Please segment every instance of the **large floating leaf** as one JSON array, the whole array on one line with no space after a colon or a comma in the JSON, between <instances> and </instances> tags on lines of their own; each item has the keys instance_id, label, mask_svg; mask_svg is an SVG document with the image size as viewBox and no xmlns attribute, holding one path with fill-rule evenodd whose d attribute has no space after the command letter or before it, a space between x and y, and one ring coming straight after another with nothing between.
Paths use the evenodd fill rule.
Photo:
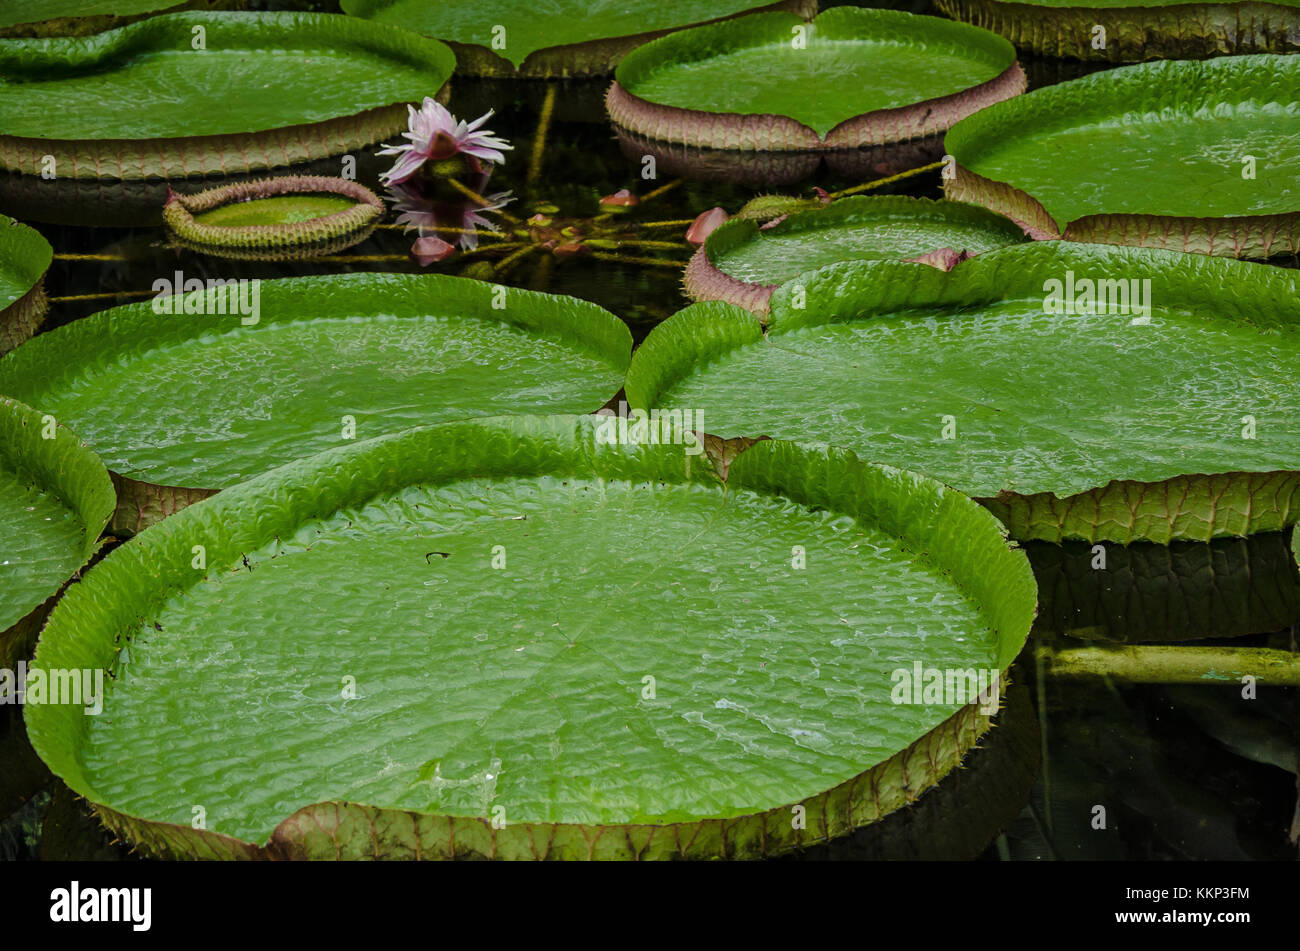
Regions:
<instances>
[{"instance_id":1,"label":"large floating leaf","mask_svg":"<svg viewBox=\"0 0 1300 951\"><path fill-rule=\"evenodd\" d=\"M1131 62L1145 59L1210 56L1224 54L1300 52L1300 4L1295 0L1213 0L1206 2L1190 0L936 0L936 5L943 13L993 30L1009 38L1016 46L1045 56L1116 62Z\"/></svg>"},{"instance_id":2,"label":"large floating leaf","mask_svg":"<svg viewBox=\"0 0 1300 951\"><path fill-rule=\"evenodd\" d=\"M689 445L607 443L615 418L528 417L453 423L408 431L298 461L193 506L122 545L64 597L40 639L36 667L112 670L102 717L68 705L27 705L32 746L75 791L93 801L112 827L153 851L199 856L358 857L739 857L778 852L847 832L900 806L950 770L988 722L978 706L950 696L927 703L894 703L898 669L1003 671L1022 647L1035 609L1032 575L1023 553L1009 548L995 519L965 498L921 476L862 463L845 451L767 441L733 460L725 487ZM207 569L193 568L194 545L205 546ZM191 828L195 807L203 807L207 831Z\"/></svg>"},{"instance_id":3,"label":"large floating leaf","mask_svg":"<svg viewBox=\"0 0 1300 951\"><path fill-rule=\"evenodd\" d=\"M811 16L816 13L816 0L783 0L777 3L751 0L695 0L688 4L665 3L660 0L511 0L490 3L431 0L342 0L341 7L346 13L413 30L453 44L462 71L492 75L521 70L525 75L552 76L607 74L628 50L664 32L757 10L788 9Z\"/></svg>"},{"instance_id":4,"label":"large floating leaf","mask_svg":"<svg viewBox=\"0 0 1300 951\"><path fill-rule=\"evenodd\" d=\"M192 489L221 489L273 467L353 438L363 439L430 422L499 413L595 411L617 392L628 364L631 338L626 326L606 310L582 301L440 275L353 274L265 281L257 287L257 313L251 316L254 285L211 290L111 309L37 337L0 361L0 391L24 398L71 424L117 474L139 482ZM204 313L156 313L161 303L175 309L203 307Z\"/></svg>"},{"instance_id":5,"label":"large floating leaf","mask_svg":"<svg viewBox=\"0 0 1300 951\"><path fill-rule=\"evenodd\" d=\"M0 356L30 337L39 325L47 307L43 287L44 276L52 260L53 248L38 231L0 214Z\"/></svg>"},{"instance_id":6,"label":"large floating leaf","mask_svg":"<svg viewBox=\"0 0 1300 951\"><path fill-rule=\"evenodd\" d=\"M977 206L899 196L871 197L848 197L821 208L792 214L774 225L763 226L749 218L732 218L713 231L685 270L684 283L687 294L697 300L722 299L759 312L766 311L768 299L777 285L804 272L835 262L918 258L943 249L970 255L1026 240L1023 231L1011 221Z\"/></svg>"},{"instance_id":7,"label":"large floating leaf","mask_svg":"<svg viewBox=\"0 0 1300 951\"><path fill-rule=\"evenodd\" d=\"M1035 236L1178 249L1240 258L1300 252L1300 85L1300 57L1257 55L1219 58L1203 62L1167 61L1111 70L1052 86L992 107L955 125L945 138L945 146L958 162L957 177L944 183L949 197L981 203L1024 224Z\"/></svg>"},{"instance_id":8,"label":"large floating leaf","mask_svg":"<svg viewBox=\"0 0 1300 951\"><path fill-rule=\"evenodd\" d=\"M864 458L927 473L990 505L1017 537L1168 541L1280 529L1300 518L1300 389L1294 382L1300 359L1300 298L1295 271L1173 252L1042 242L987 252L946 272L924 265L889 262L833 265L786 283L773 295L767 335L754 315L718 302L694 305L656 328L636 354L625 385L631 406L688 408L703 414L702 427L717 435L817 439L851 448ZM1105 282L1109 305L1085 314L1084 282ZM1075 313L1051 313L1074 284Z\"/></svg>"},{"instance_id":9,"label":"large floating leaf","mask_svg":"<svg viewBox=\"0 0 1300 951\"><path fill-rule=\"evenodd\" d=\"M99 537L114 508L114 492L103 463L62 425L24 404L7 397L0 397L0 668L12 667L12 635L19 622L42 606L88 561L99 545Z\"/></svg>"},{"instance_id":10,"label":"large floating leaf","mask_svg":"<svg viewBox=\"0 0 1300 951\"><path fill-rule=\"evenodd\" d=\"M809 25L787 14L760 14L671 34L637 49L620 63L606 104L619 128L655 139L717 149L788 150L856 147L887 142L898 143L941 132L982 106L1020 93L1025 85L1011 45L999 36L969 25L897 11L840 7L822 13Z\"/></svg>"},{"instance_id":11,"label":"large floating leaf","mask_svg":"<svg viewBox=\"0 0 1300 951\"><path fill-rule=\"evenodd\" d=\"M199 13L166 14L87 38L0 40L0 167L36 175L49 171L47 155L55 159L54 173L59 177L136 179L245 171L312 160L367 146L405 127L406 103L436 94L454 69L454 56L445 45L404 30L336 15L281 13Z\"/></svg>"}]
</instances>

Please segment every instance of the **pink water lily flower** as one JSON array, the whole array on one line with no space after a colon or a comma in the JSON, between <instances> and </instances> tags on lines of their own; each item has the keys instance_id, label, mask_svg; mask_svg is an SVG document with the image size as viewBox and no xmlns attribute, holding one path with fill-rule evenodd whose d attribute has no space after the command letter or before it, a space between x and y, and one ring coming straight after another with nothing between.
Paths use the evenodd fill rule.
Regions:
<instances>
[{"instance_id":1,"label":"pink water lily flower","mask_svg":"<svg viewBox=\"0 0 1300 951\"><path fill-rule=\"evenodd\" d=\"M503 150L511 150L513 146L480 127L495 113L492 109L471 123L456 119L446 108L431 97L426 97L420 110L408 105L409 130L402 135L411 142L398 145L387 145L377 154L400 156L393 168L380 176L386 186L406 181L427 161L436 161L462 154L491 163L504 163Z\"/></svg>"}]
</instances>

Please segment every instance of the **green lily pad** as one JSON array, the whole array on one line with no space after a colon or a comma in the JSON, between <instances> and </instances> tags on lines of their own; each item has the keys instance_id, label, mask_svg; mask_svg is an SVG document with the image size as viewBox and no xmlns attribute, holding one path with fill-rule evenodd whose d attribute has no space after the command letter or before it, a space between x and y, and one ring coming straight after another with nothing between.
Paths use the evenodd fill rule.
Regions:
<instances>
[{"instance_id":1,"label":"green lily pad","mask_svg":"<svg viewBox=\"0 0 1300 951\"><path fill-rule=\"evenodd\" d=\"M169 194L162 218L178 245L220 257L257 260L299 259L334 253L365 240L384 212L384 204L373 192L355 181L340 178L294 175L227 185L190 195Z\"/></svg>"},{"instance_id":2,"label":"green lily pad","mask_svg":"<svg viewBox=\"0 0 1300 951\"><path fill-rule=\"evenodd\" d=\"M719 302L695 304L654 329L635 355L625 386L630 406L692 409L717 436L817 439L848 447L864 458L924 472L987 504L1018 538L1170 541L1279 530L1300 518L1300 391L1293 380L1300 361L1300 296L1294 271L1197 255L1037 241L988 252L945 271L919 264L886 262L831 265L786 283L773 295L766 334L756 315Z\"/></svg>"},{"instance_id":3,"label":"green lily pad","mask_svg":"<svg viewBox=\"0 0 1300 951\"><path fill-rule=\"evenodd\" d=\"M620 63L606 104L617 127L637 135L704 148L783 151L847 148L908 141L939 133L980 107L1018 94L1024 89L1024 77L1015 61L1015 49L1003 38L973 26L891 10L840 7L823 12L811 24L787 14L761 14L678 32L640 47Z\"/></svg>"},{"instance_id":4,"label":"green lily pad","mask_svg":"<svg viewBox=\"0 0 1300 951\"><path fill-rule=\"evenodd\" d=\"M1158 62L1106 71L1053 86L990 108L955 125L944 140L947 151L957 160L956 177L944 183L948 197L979 203L1020 222L1036 237L1178 249L1240 258L1300 253L1300 181L1293 170L1300 164L1300 57L1256 55L1207 60Z\"/></svg>"},{"instance_id":5,"label":"green lily pad","mask_svg":"<svg viewBox=\"0 0 1300 951\"><path fill-rule=\"evenodd\" d=\"M44 277L53 259L53 248L38 231L0 214L0 357L32 336L44 317L47 307L43 286Z\"/></svg>"},{"instance_id":6,"label":"green lily pad","mask_svg":"<svg viewBox=\"0 0 1300 951\"><path fill-rule=\"evenodd\" d=\"M257 199L225 205L197 215L195 219L198 223L215 227L239 227L298 223L327 216L347 210L356 204L353 200L338 195L316 194L312 195L288 195Z\"/></svg>"},{"instance_id":7,"label":"green lily pad","mask_svg":"<svg viewBox=\"0 0 1300 951\"><path fill-rule=\"evenodd\" d=\"M592 858L745 857L777 853L844 834L903 805L957 764L989 720L969 699L899 693L899 669L1004 671L1023 646L1035 608L1032 572L990 515L959 494L912 473L864 464L843 450L770 441L752 446L732 461L725 486L689 443L610 444L615 418L521 417L424 427L298 461L191 507L118 548L59 604L39 642L35 668L110 669L102 717L65 705L27 705L26 720L35 751L118 832L153 853L194 856L309 858L405 857ZM207 568L192 568L194 545L205 546ZM592 625L592 605L618 605Z\"/></svg>"},{"instance_id":8,"label":"green lily pad","mask_svg":"<svg viewBox=\"0 0 1300 951\"><path fill-rule=\"evenodd\" d=\"M991 29L1008 38L1017 47L1045 56L1109 62L1129 62L1161 58L1196 58L1226 54L1287 53L1300 51L1300 4L1295 0L1124 0L936 0L936 7L946 15Z\"/></svg>"},{"instance_id":9,"label":"green lily pad","mask_svg":"<svg viewBox=\"0 0 1300 951\"><path fill-rule=\"evenodd\" d=\"M617 393L628 363L632 337L613 314L584 301L438 275L350 274L273 280L166 297L107 310L39 336L0 361L0 390L27 399L75 427L127 486L146 494L125 504L123 513L148 521L160 516L158 486L208 494L315 451L430 422L514 412L591 412Z\"/></svg>"},{"instance_id":10,"label":"green lily pad","mask_svg":"<svg viewBox=\"0 0 1300 951\"><path fill-rule=\"evenodd\" d=\"M135 179L234 173L304 162L366 147L406 128L406 104L438 93L454 68L454 56L445 45L410 32L339 15L284 13L179 13L154 17L87 38L0 40L0 168L36 175L52 170L57 177Z\"/></svg>"},{"instance_id":11,"label":"green lily pad","mask_svg":"<svg viewBox=\"0 0 1300 951\"><path fill-rule=\"evenodd\" d=\"M841 199L821 208L789 215L767 227L750 218L731 218L712 231L683 273L686 293L695 300L724 300L763 314L772 292L781 283L807 271L838 262L919 258L945 248L964 257L1027 240L1021 228L1007 219L976 206L900 196L863 196Z\"/></svg>"},{"instance_id":12,"label":"green lily pad","mask_svg":"<svg viewBox=\"0 0 1300 951\"><path fill-rule=\"evenodd\" d=\"M688 5L665 3L655 0L512 0L490 4L449 2L430 3L426 0L342 0L341 7L348 14L413 30L451 44L456 51L459 72L475 75L495 75L562 76L608 74L625 53L650 39L676 29L758 10L786 9L812 16L817 8L815 0L783 0L777 3L748 0L696 0Z\"/></svg>"},{"instance_id":13,"label":"green lily pad","mask_svg":"<svg viewBox=\"0 0 1300 951\"><path fill-rule=\"evenodd\" d=\"M51 417L9 397L0 397L0 529L5 540L0 545L0 668L11 669L16 653L13 635L27 616L41 610L98 549L100 535L114 508L114 492L103 463L70 432Z\"/></svg>"}]
</instances>

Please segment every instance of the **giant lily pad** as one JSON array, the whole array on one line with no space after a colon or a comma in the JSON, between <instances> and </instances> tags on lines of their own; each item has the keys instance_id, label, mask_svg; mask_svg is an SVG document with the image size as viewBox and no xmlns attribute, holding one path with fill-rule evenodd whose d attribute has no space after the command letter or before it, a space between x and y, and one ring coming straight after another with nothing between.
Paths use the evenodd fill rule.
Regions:
<instances>
[{"instance_id":1,"label":"giant lily pad","mask_svg":"<svg viewBox=\"0 0 1300 951\"><path fill-rule=\"evenodd\" d=\"M761 156L765 153L820 154L924 142L931 153L939 154L938 136L964 115L1022 92L1026 84L1010 42L973 26L897 11L839 7L824 12L809 24L788 14L760 14L676 33L640 47L620 63L606 103L619 133L683 147Z\"/></svg>"},{"instance_id":2,"label":"giant lily pad","mask_svg":"<svg viewBox=\"0 0 1300 951\"><path fill-rule=\"evenodd\" d=\"M249 171L303 162L367 147L406 128L406 103L438 92L454 69L454 56L445 45L410 32L337 15L282 13L180 13L158 16L87 38L0 40L0 168L49 177L139 180Z\"/></svg>"},{"instance_id":3,"label":"giant lily pad","mask_svg":"<svg viewBox=\"0 0 1300 951\"><path fill-rule=\"evenodd\" d=\"M428 0L342 0L342 9L349 14L413 30L449 43L455 52L459 71L467 75L553 77L607 75L628 51L669 31L758 10L786 10L811 17L817 10L816 0L782 0L766 3L749 0L696 0L687 5L648 0L508 0L489 4L470 2L432 2Z\"/></svg>"},{"instance_id":4,"label":"giant lily pad","mask_svg":"<svg viewBox=\"0 0 1300 951\"><path fill-rule=\"evenodd\" d=\"M43 287L44 277L52 260L53 249L38 231L0 214L0 356L22 343L34 333L46 313L47 305Z\"/></svg>"},{"instance_id":5,"label":"giant lily pad","mask_svg":"<svg viewBox=\"0 0 1300 951\"><path fill-rule=\"evenodd\" d=\"M684 271L684 291L695 300L724 300L763 314L773 290L781 283L804 272L835 262L921 258L946 249L962 257L1027 240L1021 228L1007 219L976 206L900 196L860 197L841 199L825 207L789 215L778 222L763 226L751 218L733 218L712 231Z\"/></svg>"},{"instance_id":6,"label":"giant lily pad","mask_svg":"<svg viewBox=\"0 0 1300 951\"><path fill-rule=\"evenodd\" d=\"M46 414L8 397L0 397L0 572L0 669L12 670L15 661L25 659L29 641L59 590L97 552L102 532L114 508L114 491L104 464L69 431Z\"/></svg>"},{"instance_id":7,"label":"giant lily pad","mask_svg":"<svg viewBox=\"0 0 1300 951\"><path fill-rule=\"evenodd\" d=\"M1300 519L1300 392L1294 370L1300 363L1300 295L1295 271L1175 252L1042 242L989 251L945 271L919 264L886 262L831 265L783 285L772 297L767 332L753 314L719 302L693 305L654 329L634 357L625 388L632 407L691 408L716 435L815 439L849 447L866 459L921 471L985 502L1018 538L1169 541L1278 530Z\"/></svg>"},{"instance_id":8,"label":"giant lily pad","mask_svg":"<svg viewBox=\"0 0 1300 951\"><path fill-rule=\"evenodd\" d=\"M597 410L619 390L632 348L630 332L613 314L583 301L436 275L359 274L296 278L216 288L114 308L38 336L0 361L0 390L29 400L66 421L99 452L116 476L122 501L115 527L133 530L195 499L321 449L430 422L489 414L538 411L585 412Z\"/></svg>"},{"instance_id":9,"label":"giant lily pad","mask_svg":"<svg viewBox=\"0 0 1300 951\"><path fill-rule=\"evenodd\" d=\"M1300 4L1293 0L1221 0L1212 3L1183 0L936 0L936 6L945 14L998 32L1018 46L1044 56L1115 62L1129 62L1158 58L1201 57L1229 54L1300 52Z\"/></svg>"},{"instance_id":10,"label":"giant lily pad","mask_svg":"<svg viewBox=\"0 0 1300 951\"><path fill-rule=\"evenodd\" d=\"M901 806L952 768L987 725L991 702L910 693L897 671L1003 672L1024 644L1035 606L1032 572L990 515L959 494L912 473L864 464L845 451L780 442L757 443L731 462L725 487L693 443L614 443L615 418L529 417L452 423L408 431L298 461L188 508L117 549L66 595L41 635L35 668L109 669L102 717L63 705L28 705L28 730L36 752L119 833L154 853L203 857L356 858L731 858L772 854L844 834ZM194 546L205 547L206 569L192 567ZM593 605L618 605L596 625Z\"/></svg>"},{"instance_id":11,"label":"giant lily pad","mask_svg":"<svg viewBox=\"0 0 1300 951\"><path fill-rule=\"evenodd\" d=\"M1258 258L1300 252L1300 181L1294 171L1300 164L1300 59L1290 56L1257 55L1193 61L1166 61L1110 70L1044 89L988 109L955 125L944 142L957 163L956 176L944 184L949 197L982 204L1018 221L1035 237L1179 249L1225 256Z\"/></svg>"}]
</instances>

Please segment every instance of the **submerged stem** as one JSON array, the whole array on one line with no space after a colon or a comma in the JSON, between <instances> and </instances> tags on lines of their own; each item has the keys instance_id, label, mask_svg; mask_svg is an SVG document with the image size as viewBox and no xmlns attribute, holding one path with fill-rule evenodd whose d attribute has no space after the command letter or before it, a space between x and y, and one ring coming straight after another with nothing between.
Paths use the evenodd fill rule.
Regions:
<instances>
[{"instance_id":1,"label":"submerged stem","mask_svg":"<svg viewBox=\"0 0 1300 951\"><path fill-rule=\"evenodd\" d=\"M1056 649L1046 646L1039 648L1047 676L1067 678L1109 677L1128 682L1173 684L1238 683L1247 675L1271 685L1300 686L1300 657L1289 652L1264 648L1226 647L1196 647L1161 645L1128 645L1124 646L1096 646Z\"/></svg>"},{"instance_id":2,"label":"submerged stem","mask_svg":"<svg viewBox=\"0 0 1300 951\"><path fill-rule=\"evenodd\" d=\"M878 180L854 186L832 193L828 196L831 200L873 189L888 184L941 168L945 164L942 160L928 165L909 170Z\"/></svg>"},{"instance_id":3,"label":"submerged stem","mask_svg":"<svg viewBox=\"0 0 1300 951\"><path fill-rule=\"evenodd\" d=\"M545 145L548 134L557 94L557 86L553 83L548 83L538 122L536 134L534 138L526 179L526 184L530 189L536 185L540 177Z\"/></svg>"}]
</instances>

